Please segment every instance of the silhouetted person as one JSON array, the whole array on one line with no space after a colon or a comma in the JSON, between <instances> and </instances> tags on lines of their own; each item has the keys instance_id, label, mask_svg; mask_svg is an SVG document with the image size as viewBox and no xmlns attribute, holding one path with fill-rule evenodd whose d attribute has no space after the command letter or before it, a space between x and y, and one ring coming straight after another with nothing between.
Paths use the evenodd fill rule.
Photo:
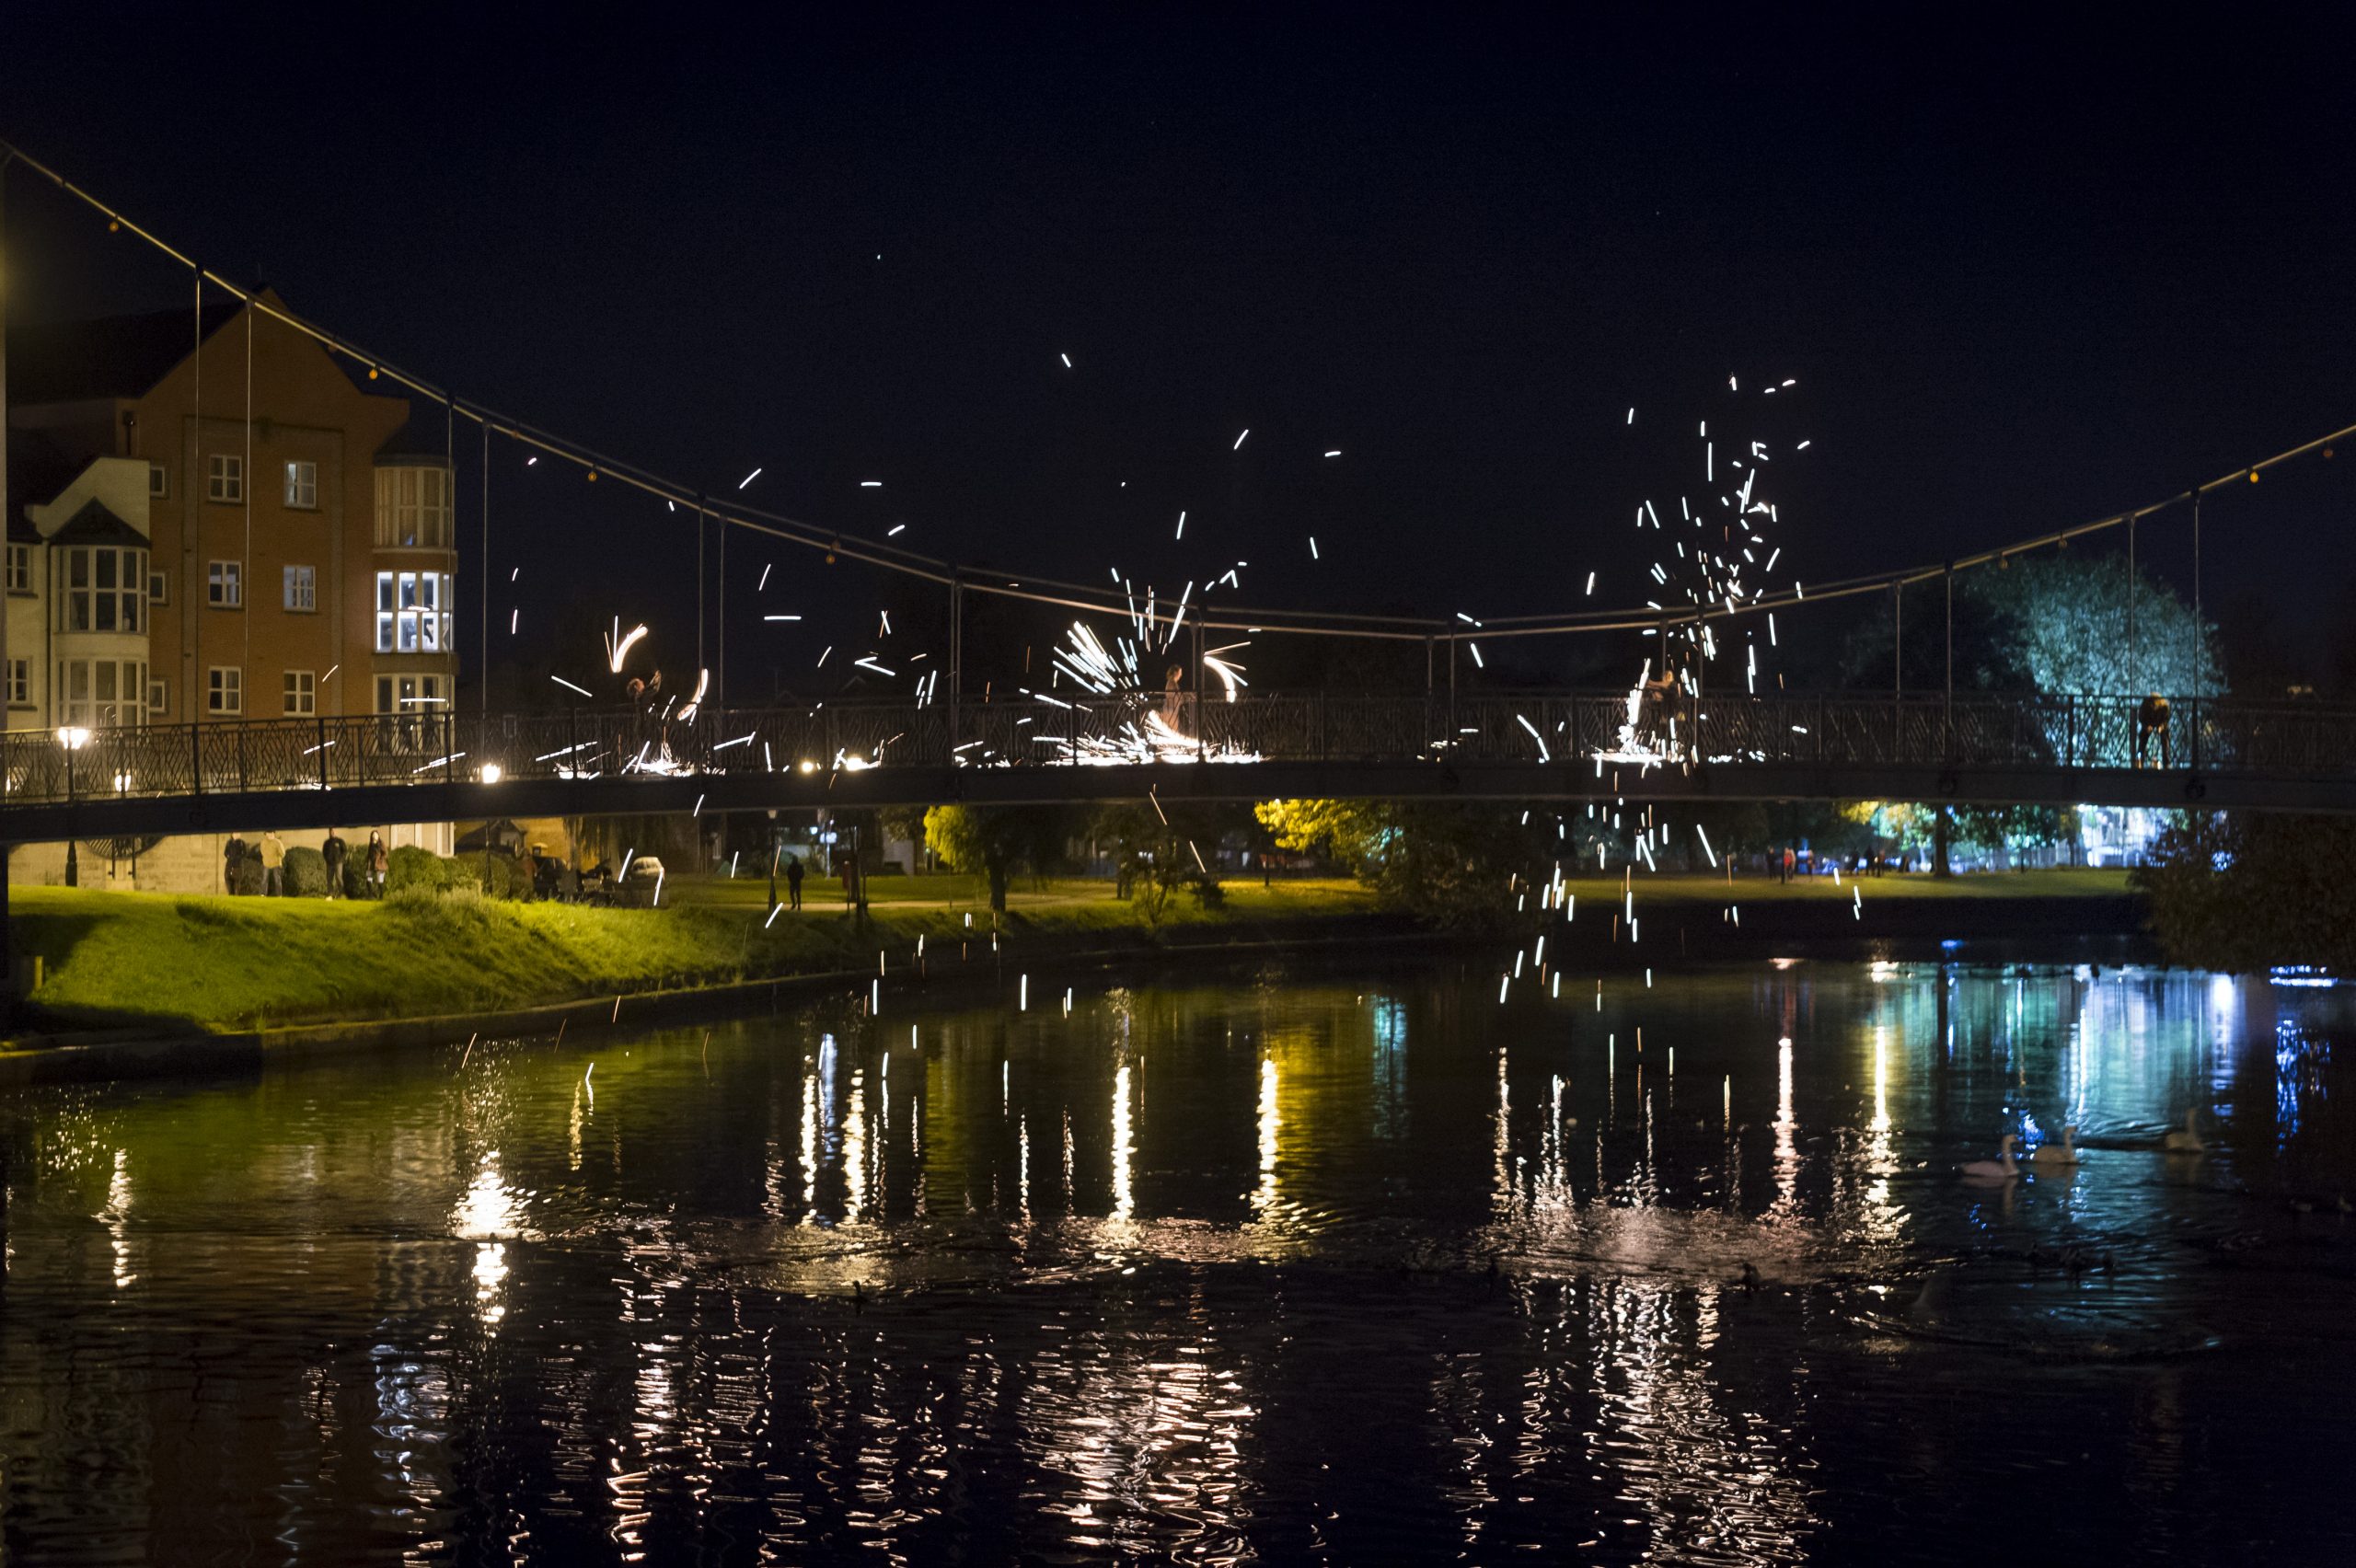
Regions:
<instances>
[{"instance_id":1,"label":"silhouetted person","mask_svg":"<svg viewBox=\"0 0 2356 1568\"><path fill-rule=\"evenodd\" d=\"M248 852L248 847L240 834L232 832L224 847L224 870L225 891L234 896L237 892L237 875Z\"/></svg>"},{"instance_id":2,"label":"silhouetted person","mask_svg":"<svg viewBox=\"0 0 2356 1568\"><path fill-rule=\"evenodd\" d=\"M346 841L331 828L322 846L322 856L326 866L328 888L327 896L331 899L341 898L344 889L344 873L348 849Z\"/></svg>"},{"instance_id":3,"label":"silhouetted person","mask_svg":"<svg viewBox=\"0 0 2356 1568\"><path fill-rule=\"evenodd\" d=\"M2155 692L2147 696L2139 706L2137 712L2137 734L2134 766L2139 768L2143 767L2153 742L2155 736L2160 748L2162 767L2172 767L2170 727L2171 714L2168 700Z\"/></svg>"},{"instance_id":4,"label":"silhouetted person","mask_svg":"<svg viewBox=\"0 0 2356 1568\"><path fill-rule=\"evenodd\" d=\"M785 874L790 909L799 912L802 908L802 890L805 872L801 859L796 858L787 862Z\"/></svg>"}]
</instances>

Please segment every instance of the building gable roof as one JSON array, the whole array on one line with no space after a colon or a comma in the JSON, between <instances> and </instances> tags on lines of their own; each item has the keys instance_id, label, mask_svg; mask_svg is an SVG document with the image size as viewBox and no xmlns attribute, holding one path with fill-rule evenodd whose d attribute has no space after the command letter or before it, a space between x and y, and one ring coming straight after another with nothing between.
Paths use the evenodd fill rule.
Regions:
<instances>
[{"instance_id":1,"label":"building gable roof","mask_svg":"<svg viewBox=\"0 0 2356 1568\"><path fill-rule=\"evenodd\" d=\"M52 544L111 545L147 548L149 538L93 497L49 537Z\"/></svg>"},{"instance_id":2,"label":"building gable roof","mask_svg":"<svg viewBox=\"0 0 2356 1568\"><path fill-rule=\"evenodd\" d=\"M200 329L192 308L80 321L12 327L7 331L8 396L11 405L27 406L111 398L143 398L194 352ZM208 338L237 315L242 302L224 299L205 305L200 331Z\"/></svg>"},{"instance_id":3,"label":"building gable roof","mask_svg":"<svg viewBox=\"0 0 2356 1568\"><path fill-rule=\"evenodd\" d=\"M84 466L74 462L62 446L44 431L19 429L10 431L7 445L6 536L11 543L38 542L42 536L27 513L27 507L52 502L80 473Z\"/></svg>"}]
</instances>

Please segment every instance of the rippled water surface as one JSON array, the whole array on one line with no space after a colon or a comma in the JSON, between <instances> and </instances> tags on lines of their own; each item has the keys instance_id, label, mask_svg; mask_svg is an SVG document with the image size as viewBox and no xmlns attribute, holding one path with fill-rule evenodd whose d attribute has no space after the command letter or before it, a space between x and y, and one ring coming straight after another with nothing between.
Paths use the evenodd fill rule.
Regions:
<instances>
[{"instance_id":1,"label":"rippled water surface","mask_svg":"<svg viewBox=\"0 0 2356 1568\"><path fill-rule=\"evenodd\" d=\"M2356 1364L2356 1185L2345 994L2156 972L1805 963L1563 980L1560 997L1498 1000L1496 971L1265 974L1044 997L1028 1013L821 1008L726 1026L567 1043L529 1040L271 1071L259 1079L49 1091L0 1103L7 1268L0 1309L0 1554L8 1562L1369 1562L2200 1561L2344 1561ZM2077 1170L1974 1184L1955 1168L2075 1122L2085 1151ZM2208 1148L2193 1157L2156 1147L2190 1106Z\"/></svg>"}]
</instances>

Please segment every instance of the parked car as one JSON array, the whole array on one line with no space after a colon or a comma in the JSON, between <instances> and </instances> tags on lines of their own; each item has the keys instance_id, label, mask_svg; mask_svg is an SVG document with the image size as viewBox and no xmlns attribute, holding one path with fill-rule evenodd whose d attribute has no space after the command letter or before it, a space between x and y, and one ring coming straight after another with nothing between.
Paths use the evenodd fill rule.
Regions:
<instances>
[{"instance_id":1,"label":"parked car","mask_svg":"<svg viewBox=\"0 0 2356 1568\"><path fill-rule=\"evenodd\" d=\"M664 873L661 859L652 856L641 856L631 859L615 893L614 903L628 907L650 907L654 905Z\"/></svg>"}]
</instances>

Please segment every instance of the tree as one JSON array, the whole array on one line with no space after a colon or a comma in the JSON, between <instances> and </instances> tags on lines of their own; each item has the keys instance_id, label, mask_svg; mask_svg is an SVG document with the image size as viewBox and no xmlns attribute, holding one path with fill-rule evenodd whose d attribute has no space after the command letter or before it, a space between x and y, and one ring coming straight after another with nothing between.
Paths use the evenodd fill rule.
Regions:
<instances>
[{"instance_id":1,"label":"tree","mask_svg":"<svg viewBox=\"0 0 2356 1568\"><path fill-rule=\"evenodd\" d=\"M929 850L957 871L986 878L991 909L1005 912L1008 880L1015 870L1026 865L1039 871L1053 864L1061 853L1068 816L1063 808L1051 806L987 806L947 805L932 807L924 816L924 842Z\"/></svg>"},{"instance_id":2,"label":"tree","mask_svg":"<svg viewBox=\"0 0 2356 1568\"><path fill-rule=\"evenodd\" d=\"M2356 968L2356 822L2336 817L2304 817L2267 813L2238 815L2203 813L2181 816L2155 842L2130 882L2147 900L2153 929L2172 962L2242 972L2284 964L2311 964L2344 973Z\"/></svg>"},{"instance_id":3,"label":"tree","mask_svg":"<svg viewBox=\"0 0 2356 1568\"><path fill-rule=\"evenodd\" d=\"M1474 928L1502 926L1530 903L1529 890L1550 865L1549 846L1554 844L1552 820L1530 824L1532 813L1517 808L1439 802L1367 802L1323 801L1279 801L1260 803L1256 813L1285 849L1327 854L1347 865L1391 906L1406 910L1444 926Z\"/></svg>"},{"instance_id":4,"label":"tree","mask_svg":"<svg viewBox=\"0 0 2356 1568\"><path fill-rule=\"evenodd\" d=\"M2066 551L2014 557L2005 566L1980 568L1955 578L1954 673L1958 691L2031 691L2047 695L2130 696L2155 690L2172 697L2223 695L2227 673L2213 625L2200 624L2172 588L2140 571L2131 575L2124 559ZM1905 681L1910 691L1933 691L1945 685L1946 641L1945 583L1935 581L1913 585L1905 594ZM1890 617L1884 613L1851 633L1842 663L1848 680L1870 687L1888 686L1892 676Z\"/></svg>"}]
</instances>

